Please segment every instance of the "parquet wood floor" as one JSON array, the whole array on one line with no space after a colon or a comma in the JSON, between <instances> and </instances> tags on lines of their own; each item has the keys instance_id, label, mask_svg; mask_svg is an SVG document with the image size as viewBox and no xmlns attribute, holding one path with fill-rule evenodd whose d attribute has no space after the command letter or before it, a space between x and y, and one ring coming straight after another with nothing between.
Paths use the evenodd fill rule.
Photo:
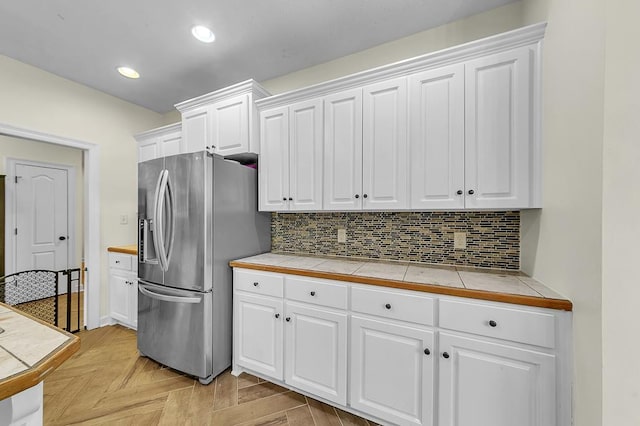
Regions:
<instances>
[{"instance_id":1,"label":"parquet wood floor","mask_svg":"<svg viewBox=\"0 0 640 426\"><path fill-rule=\"evenodd\" d=\"M136 347L136 335L134 331L116 325L78 333L81 340L81 350L47 378L44 385L44 425L96 424L121 425L243 425L296 426L319 425L344 426L373 424L363 419L250 375L243 374L238 379L226 371L208 386L202 386L196 380L164 367L147 358L139 357Z\"/></svg>"}]
</instances>

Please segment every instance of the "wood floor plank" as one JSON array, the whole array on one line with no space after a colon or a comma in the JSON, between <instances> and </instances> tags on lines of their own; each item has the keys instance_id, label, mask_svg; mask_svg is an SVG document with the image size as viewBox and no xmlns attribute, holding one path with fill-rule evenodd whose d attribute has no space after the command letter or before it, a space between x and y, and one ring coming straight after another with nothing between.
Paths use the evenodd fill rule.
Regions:
<instances>
[{"instance_id":1,"label":"wood floor plank","mask_svg":"<svg viewBox=\"0 0 640 426\"><path fill-rule=\"evenodd\" d=\"M335 410L343 426L370 426L370 424L367 420L337 408Z\"/></svg>"},{"instance_id":2,"label":"wood floor plank","mask_svg":"<svg viewBox=\"0 0 640 426\"><path fill-rule=\"evenodd\" d=\"M105 395L97 402L96 407L112 407L125 408L132 405L135 405L146 400L155 400L162 397L166 398L169 392L186 388L193 387L194 380L186 377L180 376L165 380L155 383L151 383L124 389Z\"/></svg>"},{"instance_id":3,"label":"wood floor plank","mask_svg":"<svg viewBox=\"0 0 640 426\"><path fill-rule=\"evenodd\" d=\"M259 378L255 376L251 375L247 373L242 373L237 377L238 383L238 389L242 389L242 388L254 385L259 383Z\"/></svg>"},{"instance_id":4,"label":"wood floor plank","mask_svg":"<svg viewBox=\"0 0 640 426\"><path fill-rule=\"evenodd\" d=\"M311 398L307 398L309 407L314 420L315 425L320 426L342 426L339 418L334 408L333 407Z\"/></svg>"},{"instance_id":5,"label":"wood floor plank","mask_svg":"<svg viewBox=\"0 0 640 426\"><path fill-rule=\"evenodd\" d=\"M301 395L291 391L284 393L238 405L213 412L212 420L212 424L218 425L234 425L246 422L273 414L291 409L305 404L305 398Z\"/></svg>"},{"instance_id":6,"label":"wood floor plank","mask_svg":"<svg viewBox=\"0 0 640 426\"><path fill-rule=\"evenodd\" d=\"M247 422L239 423L238 426L287 426L288 422L287 417L285 412L279 412L256 419L251 420Z\"/></svg>"},{"instance_id":7,"label":"wood floor plank","mask_svg":"<svg viewBox=\"0 0 640 426\"><path fill-rule=\"evenodd\" d=\"M186 412L190 402L193 391L193 385L192 387L170 392L169 392L166 403L159 422L159 425L166 426L171 426L183 423Z\"/></svg>"},{"instance_id":8,"label":"wood floor plank","mask_svg":"<svg viewBox=\"0 0 640 426\"><path fill-rule=\"evenodd\" d=\"M205 413L209 413L213 411L214 407L216 385L217 377L214 382L206 386L196 382L193 391L189 405L189 411L193 417Z\"/></svg>"},{"instance_id":9,"label":"wood floor plank","mask_svg":"<svg viewBox=\"0 0 640 426\"><path fill-rule=\"evenodd\" d=\"M314 422L308 405L305 405L286 411L289 426L314 426Z\"/></svg>"},{"instance_id":10,"label":"wood floor plank","mask_svg":"<svg viewBox=\"0 0 640 426\"><path fill-rule=\"evenodd\" d=\"M288 391L288 389L272 383L268 382L262 382L264 383L255 384L251 386L245 387L241 389L239 388L237 392L238 396L238 404L243 404L254 400L259 399L277 394L283 393Z\"/></svg>"},{"instance_id":11,"label":"wood floor plank","mask_svg":"<svg viewBox=\"0 0 640 426\"><path fill-rule=\"evenodd\" d=\"M238 405L237 378L230 374L230 370L226 370L217 377L215 393L214 410L219 410Z\"/></svg>"}]
</instances>

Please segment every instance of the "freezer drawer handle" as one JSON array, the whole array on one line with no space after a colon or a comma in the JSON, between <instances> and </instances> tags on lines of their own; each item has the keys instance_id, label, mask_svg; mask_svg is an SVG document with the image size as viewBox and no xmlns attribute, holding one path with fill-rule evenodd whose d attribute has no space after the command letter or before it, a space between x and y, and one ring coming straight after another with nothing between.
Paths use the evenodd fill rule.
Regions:
<instances>
[{"instance_id":1,"label":"freezer drawer handle","mask_svg":"<svg viewBox=\"0 0 640 426\"><path fill-rule=\"evenodd\" d=\"M201 302L201 297L191 297L173 296L156 293L151 291L144 287L145 286L140 285L139 288L140 292L145 295L152 298L163 301L175 303L184 303L197 304Z\"/></svg>"}]
</instances>

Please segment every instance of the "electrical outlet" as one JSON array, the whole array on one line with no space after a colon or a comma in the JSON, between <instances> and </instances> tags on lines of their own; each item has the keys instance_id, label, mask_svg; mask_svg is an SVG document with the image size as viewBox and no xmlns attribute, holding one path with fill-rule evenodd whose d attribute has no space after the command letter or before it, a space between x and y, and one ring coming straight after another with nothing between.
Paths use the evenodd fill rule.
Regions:
<instances>
[{"instance_id":1,"label":"electrical outlet","mask_svg":"<svg viewBox=\"0 0 640 426\"><path fill-rule=\"evenodd\" d=\"M338 243L346 243L346 229L338 229L337 234L337 239Z\"/></svg>"},{"instance_id":2,"label":"electrical outlet","mask_svg":"<svg viewBox=\"0 0 640 426\"><path fill-rule=\"evenodd\" d=\"M123 225L127 225L128 223L128 215L125 214L120 216L120 224Z\"/></svg>"},{"instance_id":3,"label":"electrical outlet","mask_svg":"<svg viewBox=\"0 0 640 426\"><path fill-rule=\"evenodd\" d=\"M467 245L466 238L466 233L464 232L454 232L454 249L466 249Z\"/></svg>"}]
</instances>

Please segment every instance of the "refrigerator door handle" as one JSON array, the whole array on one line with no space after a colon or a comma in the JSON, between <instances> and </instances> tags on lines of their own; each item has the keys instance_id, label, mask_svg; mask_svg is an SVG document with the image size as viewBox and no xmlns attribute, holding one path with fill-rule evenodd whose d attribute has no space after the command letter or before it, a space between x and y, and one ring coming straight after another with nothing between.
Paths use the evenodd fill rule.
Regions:
<instances>
[{"instance_id":1,"label":"refrigerator door handle","mask_svg":"<svg viewBox=\"0 0 640 426\"><path fill-rule=\"evenodd\" d=\"M166 240L168 243L168 247L165 254L165 260L166 268L168 269L171 257L174 241L175 217L175 205L173 195L173 191L170 176L167 169L167 177L165 186L168 205L169 206L168 211L170 215L169 220L168 236L166 236ZM165 240L165 237L163 233L163 240ZM164 246L162 251L165 252Z\"/></svg>"},{"instance_id":2,"label":"refrigerator door handle","mask_svg":"<svg viewBox=\"0 0 640 426\"><path fill-rule=\"evenodd\" d=\"M146 287L143 284L139 283L138 290L143 294L151 298L167 302L174 303L181 303L198 304L202 301L202 297L196 297L174 296L157 293L150 290Z\"/></svg>"},{"instance_id":3,"label":"refrigerator door handle","mask_svg":"<svg viewBox=\"0 0 640 426\"><path fill-rule=\"evenodd\" d=\"M168 269L168 262L165 244L165 237L164 233L165 221L164 212L167 190L168 170L164 169L160 174L159 181L156 194L157 194L155 205L155 221L154 219L155 226L154 241L156 244L156 250L160 264L162 270L166 272Z\"/></svg>"},{"instance_id":4,"label":"refrigerator door handle","mask_svg":"<svg viewBox=\"0 0 640 426\"><path fill-rule=\"evenodd\" d=\"M158 218L160 192L162 181L164 176L165 170L162 170L159 175L155 190L154 201L153 217L150 221L151 226L151 230L153 237L153 245L154 245L160 267L163 271L165 270L161 253L161 240L160 242L161 236L159 235L161 232L161 221L159 217Z\"/></svg>"}]
</instances>

